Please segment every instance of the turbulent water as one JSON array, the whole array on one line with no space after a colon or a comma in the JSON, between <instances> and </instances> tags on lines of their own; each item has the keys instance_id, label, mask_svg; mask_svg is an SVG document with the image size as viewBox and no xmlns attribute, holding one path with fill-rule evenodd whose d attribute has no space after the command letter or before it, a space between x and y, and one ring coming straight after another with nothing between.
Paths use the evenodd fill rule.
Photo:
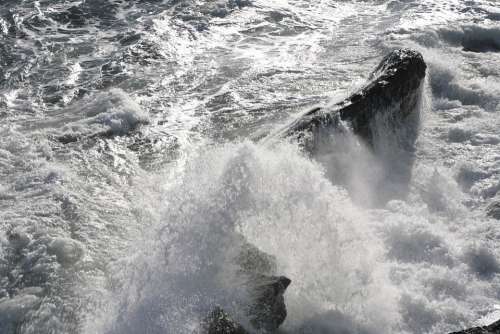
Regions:
<instances>
[{"instance_id":1,"label":"turbulent water","mask_svg":"<svg viewBox=\"0 0 500 334\"><path fill-rule=\"evenodd\" d=\"M229 310L245 297L229 279L235 243L231 236L235 230L260 249L277 257L278 272L293 280L285 295L288 312L282 333L443 333L500 319L500 222L486 216L486 208L500 196L500 8L497 0L381 0L377 1L323 0L157 0L1 0L0 5L0 333L199 333L201 321L216 304ZM374 152L364 147L352 133L338 138L329 154L312 157L287 140L261 140L314 105L335 102L361 85L384 55L398 47L409 47L422 52L428 68L420 111L419 136L412 153L393 149L388 129L381 126ZM404 169L410 178L397 177Z\"/></svg>"}]
</instances>

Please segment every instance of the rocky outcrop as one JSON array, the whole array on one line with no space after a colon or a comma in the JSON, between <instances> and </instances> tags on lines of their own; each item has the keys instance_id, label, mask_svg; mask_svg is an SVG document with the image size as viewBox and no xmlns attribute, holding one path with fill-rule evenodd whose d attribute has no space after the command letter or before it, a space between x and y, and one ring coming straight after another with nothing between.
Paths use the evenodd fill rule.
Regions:
<instances>
[{"instance_id":1,"label":"rocky outcrop","mask_svg":"<svg viewBox=\"0 0 500 334\"><path fill-rule=\"evenodd\" d=\"M308 136L312 137L306 145L313 146L322 132L337 128L340 120L347 121L351 124L353 131L368 142L372 142L373 134L371 125L376 116L389 113L388 118L393 121L400 121L415 113L419 102L422 82L425 76L426 65L421 54L415 51L407 49L400 49L392 52L386 56L372 73L367 84L358 91L344 100L329 107L318 107L308 112L281 131L280 136L287 137L296 136L300 139Z\"/></svg>"},{"instance_id":2,"label":"rocky outcrop","mask_svg":"<svg viewBox=\"0 0 500 334\"><path fill-rule=\"evenodd\" d=\"M251 297L252 301L246 312L249 324L252 328L260 333L274 333L284 321L287 314L284 298L284 293L286 289L291 282L291 280L283 276L277 277L272 277L262 276L255 281L249 282ZM205 321L206 334L244 334L248 333L243 326L231 318L232 317L220 307L216 307L209 315Z\"/></svg>"},{"instance_id":3,"label":"rocky outcrop","mask_svg":"<svg viewBox=\"0 0 500 334\"><path fill-rule=\"evenodd\" d=\"M241 310L245 315L245 320L252 329L261 333L271 333L277 330L284 321L287 314L284 297L284 293L291 282L291 280L283 276L275 276L276 266L275 259L247 242L241 237L242 246L234 261L238 268L237 277L239 281L239 285L245 289L248 296L248 305L243 305ZM248 333L243 326L236 321L232 319L228 313L220 307L216 307L208 316L205 321L205 332L208 334L244 334Z\"/></svg>"},{"instance_id":4,"label":"rocky outcrop","mask_svg":"<svg viewBox=\"0 0 500 334\"><path fill-rule=\"evenodd\" d=\"M347 121L355 133L368 143L372 143L374 137L373 124L379 116L383 116L385 121L397 123L402 121L416 113L420 97L422 82L425 76L426 66L421 55L415 51L404 49L394 51L385 57L370 76L367 84L357 92L346 99L332 106L313 109L282 130L278 135L282 137L294 137L302 141L308 150L312 151L325 132L342 130L341 121ZM237 242L242 246L233 261L239 269L237 275L240 284L245 287L250 298L249 304L243 308L244 322L238 323L239 319L233 319L227 310L216 307L206 319L206 333L211 334L245 334L249 332L274 333L285 320L287 314L284 299L284 294L291 281L283 276L276 275L276 266L274 258L262 252L244 240Z\"/></svg>"},{"instance_id":5,"label":"rocky outcrop","mask_svg":"<svg viewBox=\"0 0 500 334\"><path fill-rule=\"evenodd\" d=\"M291 281L291 280L283 276L261 276L251 283L251 293L253 301L249 309L248 314L251 325L256 329L262 332L274 332L283 323L287 315L286 307L284 299L284 294Z\"/></svg>"},{"instance_id":6,"label":"rocky outcrop","mask_svg":"<svg viewBox=\"0 0 500 334\"><path fill-rule=\"evenodd\" d=\"M451 334L499 334L500 332L500 320L488 326L476 327L468 329L461 331L450 333Z\"/></svg>"}]
</instances>

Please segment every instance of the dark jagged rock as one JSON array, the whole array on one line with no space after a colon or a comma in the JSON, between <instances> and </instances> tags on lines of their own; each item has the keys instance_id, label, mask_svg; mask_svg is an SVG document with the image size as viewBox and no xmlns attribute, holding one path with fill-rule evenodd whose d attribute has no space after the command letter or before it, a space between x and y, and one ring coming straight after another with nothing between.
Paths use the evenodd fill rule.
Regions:
<instances>
[{"instance_id":1,"label":"dark jagged rock","mask_svg":"<svg viewBox=\"0 0 500 334\"><path fill-rule=\"evenodd\" d=\"M461 331L450 333L451 334L499 334L500 332L500 320L499 320L488 326L475 327Z\"/></svg>"},{"instance_id":2,"label":"dark jagged rock","mask_svg":"<svg viewBox=\"0 0 500 334\"><path fill-rule=\"evenodd\" d=\"M277 330L284 321L287 314L284 298L284 294L287 288L290 284L291 280L283 276L275 276L276 267L275 258L261 251L256 247L248 243L242 237L238 238L241 243L241 248L236 257L233 259L235 264L239 267L237 274L241 287L245 288L249 299L248 304L243 306L241 311L245 314L249 326L260 333L271 333ZM213 310L211 314L207 317L205 326L207 334L246 334L247 332L240 324L235 321L222 308L218 307Z\"/></svg>"},{"instance_id":3,"label":"dark jagged rock","mask_svg":"<svg viewBox=\"0 0 500 334\"><path fill-rule=\"evenodd\" d=\"M246 312L250 325L260 333L274 333L284 321L287 314L284 298L284 293L286 289L291 282L291 280L283 276L278 277L266 276L262 276L252 281L246 283L252 301ZM205 326L207 334L244 334L248 333L243 326L232 319L229 314L219 307L216 307L206 319Z\"/></svg>"},{"instance_id":4,"label":"dark jagged rock","mask_svg":"<svg viewBox=\"0 0 500 334\"><path fill-rule=\"evenodd\" d=\"M338 127L339 120L349 121L355 133L371 144L373 136L371 125L373 120L378 114L391 113L389 118L395 121L404 119L415 112L420 98L420 88L426 72L426 65L421 54L415 51L407 49L400 49L392 52L386 56L372 73L367 84L357 92L340 102L330 107L318 107L308 112L283 130L280 135L285 137L294 136L301 138L308 133L312 136L312 145L317 140L317 136L323 131Z\"/></svg>"},{"instance_id":5,"label":"dark jagged rock","mask_svg":"<svg viewBox=\"0 0 500 334\"><path fill-rule=\"evenodd\" d=\"M498 202L494 202L488 206L487 211L487 216L495 219L500 220L500 201L496 201Z\"/></svg>"},{"instance_id":6,"label":"dark jagged rock","mask_svg":"<svg viewBox=\"0 0 500 334\"><path fill-rule=\"evenodd\" d=\"M246 282L245 285L252 300L247 313L253 327L259 330L270 331L274 331L282 324L286 317L287 313L284 298L284 294L291 281L291 280L283 276L276 276L276 259L272 256L259 250L258 248L243 240L241 249L235 260L236 264L240 267L240 273Z\"/></svg>"},{"instance_id":7,"label":"dark jagged rock","mask_svg":"<svg viewBox=\"0 0 500 334\"><path fill-rule=\"evenodd\" d=\"M253 304L248 311L250 320L253 327L261 331L270 332L277 330L280 325L284 322L287 314L284 298L284 293L291 282L291 280L283 276L275 277L271 276L262 276L258 281L252 282L253 294Z\"/></svg>"}]
</instances>

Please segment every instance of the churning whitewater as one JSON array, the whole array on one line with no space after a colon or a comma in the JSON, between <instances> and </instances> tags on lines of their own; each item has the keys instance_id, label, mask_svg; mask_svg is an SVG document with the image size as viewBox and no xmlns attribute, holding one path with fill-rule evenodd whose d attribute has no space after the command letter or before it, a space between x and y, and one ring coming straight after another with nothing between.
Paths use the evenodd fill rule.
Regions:
<instances>
[{"instance_id":1,"label":"churning whitewater","mask_svg":"<svg viewBox=\"0 0 500 334\"><path fill-rule=\"evenodd\" d=\"M307 334L445 334L498 321L500 316L500 7L497 0L182 0L23 0L2 0L0 12L0 333L7 334L266 333ZM499 333L498 324L487 327L487 333ZM404 119L392 119L406 109Z\"/></svg>"}]
</instances>

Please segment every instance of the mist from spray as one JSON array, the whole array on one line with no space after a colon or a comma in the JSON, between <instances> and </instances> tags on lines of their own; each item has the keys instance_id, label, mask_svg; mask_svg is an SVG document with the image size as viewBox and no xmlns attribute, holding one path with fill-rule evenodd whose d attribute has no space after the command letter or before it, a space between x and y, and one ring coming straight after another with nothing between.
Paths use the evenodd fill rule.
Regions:
<instances>
[{"instance_id":1,"label":"mist from spray","mask_svg":"<svg viewBox=\"0 0 500 334\"><path fill-rule=\"evenodd\" d=\"M244 242L248 242L276 258L279 274L290 278L293 282L286 295L288 315L284 328L293 333L311 319L333 312L344 315L355 326L374 328L376 332L389 331L398 323L396 291L390 286L383 264L379 263L383 255L381 240L371 234L368 220L351 202L344 189L334 185L325 177L324 168L301 153L296 145L282 143L269 147L243 142L193 152L182 171L168 176L169 184L160 197L161 209L160 218L151 228L147 241L140 245L141 253L123 263L117 273L126 283L118 288L108 307L114 317L106 316L96 330L94 324L88 328L89 332L106 330L110 333L192 333L200 330L199 324L215 306L221 306L237 320L246 323L245 317L240 307L248 303L248 297L235 275L235 257Z\"/></svg>"},{"instance_id":2,"label":"mist from spray","mask_svg":"<svg viewBox=\"0 0 500 334\"><path fill-rule=\"evenodd\" d=\"M135 273L122 276L127 283L118 289L117 298L109 306L115 315L114 319L107 317L101 325L111 333L134 333L140 331L151 333L189 333L201 331L200 324L217 305L242 324L249 323L241 307L249 304L249 297L235 274L235 258L245 241L276 258L278 274L288 276L293 282L286 294L288 316L283 328L288 333L327 333L344 330L350 333L375 333L400 331L402 327L398 304L400 296L390 280L382 236L377 231L377 226L361 208L379 205L408 190L412 151L419 115L401 122L387 116L378 116L372 124L374 140L371 147L354 134L345 123L340 122L339 127L323 134L312 156L304 153L297 144L284 141L265 141L263 145L247 142L213 146L187 154L183 163L172 169L162 182L165 186L158 199L161 210L145 244L137 248L144 250L118 273L131 270ZM382 111L379 115L392 115L397 109L396 105Z\"/></svg>"}]
</instances>

